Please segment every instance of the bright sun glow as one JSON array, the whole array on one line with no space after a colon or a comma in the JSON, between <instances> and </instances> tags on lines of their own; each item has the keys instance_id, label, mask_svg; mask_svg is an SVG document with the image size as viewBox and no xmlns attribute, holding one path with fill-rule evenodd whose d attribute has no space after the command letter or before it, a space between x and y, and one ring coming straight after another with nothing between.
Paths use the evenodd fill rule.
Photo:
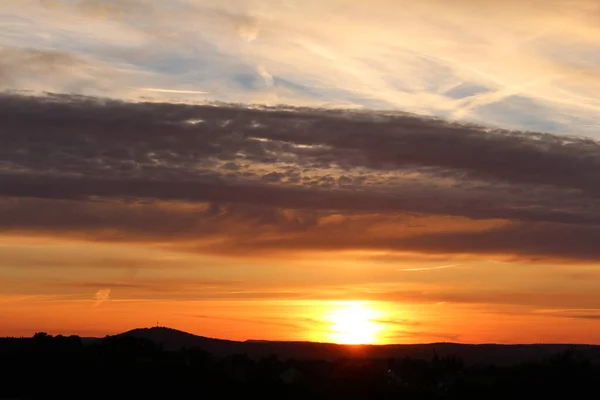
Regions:
<instances>
[{"instance_id":1,"label":"bright sun glow","mask_svg":"<svg viewBox=\"0 0 600 400\"><path fill-rule=\"evenodd\" d=\"M376 321L380 317L378 311L367 302L357 301L349 301L345 302L336 303L336 307L326 316L327 320L331 323L329 336L335 343L346 344L373 344L378 342L378 335L384 326Z\"/></svg>"}]
</instances>

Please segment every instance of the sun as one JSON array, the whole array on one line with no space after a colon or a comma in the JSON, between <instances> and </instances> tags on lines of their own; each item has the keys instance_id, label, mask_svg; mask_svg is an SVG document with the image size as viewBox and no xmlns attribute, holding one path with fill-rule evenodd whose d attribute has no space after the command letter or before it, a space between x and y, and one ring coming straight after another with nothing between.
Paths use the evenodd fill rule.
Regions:
<instances>
[{"instance_id":1,"label":"sun","mask_svg":"<svg viewBox=\"0 0 600 400\"><path fill-rule=\"evenodd\" d=\"M326 317L330 324L330 337L335 343L344 344L374 344L378 342L378 336L382 328L382 324L378 323L378 311L367 302L359 301L345 301L337 303L335 307Z\"/></svg>"}]
</instances>

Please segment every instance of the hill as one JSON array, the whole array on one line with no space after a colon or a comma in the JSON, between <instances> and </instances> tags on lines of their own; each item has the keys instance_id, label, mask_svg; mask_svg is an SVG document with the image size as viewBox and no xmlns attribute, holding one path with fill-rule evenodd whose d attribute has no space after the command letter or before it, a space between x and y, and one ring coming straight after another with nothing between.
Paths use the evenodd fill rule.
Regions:
<instances>
[{"instance_id":1,"label":"hill","mask_svg":"<svg viewBox=\"0 0 600 400\"><path fill-rule=\"evenodd\" d=\"M450 343L414 344L406 345L342 345L326 343L271 341L233 341L204 337L165 327L135 329L114 336L129 336L148 339L163 346L164 350L176 350L184 348L200 348L217 356L226 356L236 354L245 354L254 359L277 355L280 359L313 360L333 360L343 358L400 358L409 357L429 360L436 354L441 357L454 355L463 359L468 365L479 364L510 365L526 362L542 360L556 354L572 349L590 358L600 360L600 346L560 344L524 344L516 345L482 344L477 345Z\"/></svg>"}]
</instances>

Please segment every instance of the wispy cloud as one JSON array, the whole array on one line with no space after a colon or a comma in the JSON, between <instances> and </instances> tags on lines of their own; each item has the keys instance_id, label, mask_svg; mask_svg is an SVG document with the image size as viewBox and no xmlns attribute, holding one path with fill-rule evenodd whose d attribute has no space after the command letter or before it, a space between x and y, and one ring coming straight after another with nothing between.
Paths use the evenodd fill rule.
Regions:
<instances>
[{"instance_id":1,"label":"wispy cloud","mask_svg":"<svg viewBox=\"0 0 600 400\"><path fill-rule=\"evenodd\" d=\"M568 318L590 320L600 320L600 308L575 308L573 309L543 309L535 310L535 313L543 315L548 316L563 318Z\"/></svg>"},{"instance_id":2,"label":"wispy cloud","mask_svg":"<svg viewBox=\"0 0 600 400\"><path fill-rule=\"evenodd\" d=\"M408 0L338 1L306 1L302 5L272 0L215 2L211 0L153 2L141 0L108 3L96 0L81 2L4 0L2 6L0 46L62 53L97 60L111 70L129 70L128 80L136 80L136 87L201 88L211 100L243 102L270 101L300 105L341 104L373 108L394 108L413 112L485 122L506 127L596 134L598 127L597 113L600 108L598 85L600 29L594 18L600 11L595 0L548 0L491 2L424 0L417 3ZM19 89L62 91L133 98L146 95L145 91L124 91L122 79L81 82L81 73L57 77L55 73L38 73L34 80L26 67L12 72L13 78L28 75L27 79L19 78ZM160 99L177 93L154 92Z\"/></svg>"},{"instance_id":3,"label":"wispy cloud","mask_svg":"<svg viewBox=\"0 0 600 400\"><path fill-rule=\"evenodd\" d=\"M432 267L409 268L399 269L396 271L422 271L435 270L442 269L453 268L460 265L461 264L453 264L449 265L445 265Z\"/></svg>"},{"instance_id":4,"label":"wispy cloud","mask_svg":"<svg viewBox=\"0 0 600 400\"><path fill-rule=\"evenodd\" d=\"M194 90L175 89L153 88L139 88L142 90L152 92L167 93L188 94L206 94L209 92Z\"/></svg>"},{"instance_id":5,"label":"wispy cloud","mask_svg":"<svg viewBox=\"0 0 600 400\"><path fill-rule=\"evenodd\" d=\"M106 301L110 299L111 291L110 287L109 289L101 289L96 292L94 296L95 301L93 305L95 307L99 306L100 305Z\"/></svg>"}]
</instances>

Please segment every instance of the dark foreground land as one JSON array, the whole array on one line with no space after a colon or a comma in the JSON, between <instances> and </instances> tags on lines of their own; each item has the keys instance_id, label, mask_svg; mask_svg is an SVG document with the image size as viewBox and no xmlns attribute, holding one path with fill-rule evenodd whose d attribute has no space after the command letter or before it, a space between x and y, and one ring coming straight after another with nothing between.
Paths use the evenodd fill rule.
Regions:
<instances>
[{"instance_id":1,"label":"dark foreground land","mask_svg":"<svg viewBox=\"0 0 600 400\"><path fill-rule=\"evenodd\" d=\"M581 398L600 395L600 365L597 361L600 351L597 346L476 346L445 344L406 346L362 346L354 347L307 343L233 342L204 338L164 328L133 331L100 339L83 339L76 336L51 336L40 332L31 338L14 338L0 339L0 398L39 399L142 399L146 398L169 399L191 398L200 399L436 399Z\"/></svg>"}]
</instances>

